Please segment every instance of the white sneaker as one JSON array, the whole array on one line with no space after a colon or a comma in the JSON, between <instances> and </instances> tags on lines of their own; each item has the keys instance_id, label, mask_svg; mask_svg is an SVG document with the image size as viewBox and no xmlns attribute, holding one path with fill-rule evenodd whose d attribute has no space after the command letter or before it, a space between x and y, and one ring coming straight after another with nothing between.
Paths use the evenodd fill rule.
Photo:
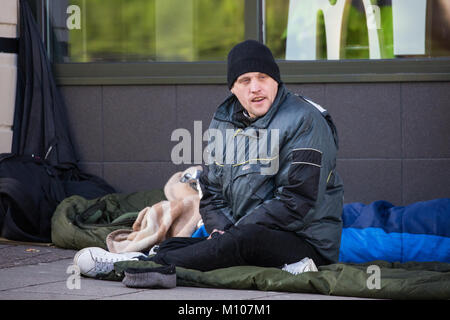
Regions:
<instances>
[{"instance_id":1,"label":"white sneaker","mask_svg":"<svg viewBox=\"0 0 450 320\"><path fill-rule=\"evenodd\" d=\"M95 277L99 274L106 274L110 272L114 269L114 263L119 261L134 260L138 260L138 256L147 256L140 252L112 253L98 247L89 247L78 251L74 257L74 265L78 266L82 275L89 277Z\"/></svg>"},{"instance_id":2,"label":"white sneaker","mask_svg":"<svg viewBox=\"0 0 450 320\"><path fill-rule=\"evenodd\" d=\"M290 265L285 264L282 269L283 270L291 273L295 275L298 274L305 272L317 272L318 270L313 260L307 257L305 257L305 258L295 263L289 264Z\"/></svg>"}]
</instances>

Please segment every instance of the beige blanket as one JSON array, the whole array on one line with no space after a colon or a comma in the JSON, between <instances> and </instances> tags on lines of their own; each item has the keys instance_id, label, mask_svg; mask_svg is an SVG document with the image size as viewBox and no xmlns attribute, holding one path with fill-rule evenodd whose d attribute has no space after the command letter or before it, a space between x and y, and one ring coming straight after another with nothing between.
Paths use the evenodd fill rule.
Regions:
<instances>
[{"instance_id":1,"label":"beige blanket","mask_svg":"<svg viewBox=\"0 0 450 320\"><path fill-rule=\"evenodd\" d=\"M114 253L129 252L140 252L149 250L151 247L170 237L189 237L196 229L201 220L199 209L200 194L187 183L183 183L179 180L188 173L193 175L196 170L201 170L201 166L187 168L184 172L177 172L168 181L164 188L165 197L169 200L159 202L151 207L147 207L140 211L136 220L133 225L131 230L120 229L109 234L106 239L106 243L109 251Z\"/></svg>"}]
</instances>

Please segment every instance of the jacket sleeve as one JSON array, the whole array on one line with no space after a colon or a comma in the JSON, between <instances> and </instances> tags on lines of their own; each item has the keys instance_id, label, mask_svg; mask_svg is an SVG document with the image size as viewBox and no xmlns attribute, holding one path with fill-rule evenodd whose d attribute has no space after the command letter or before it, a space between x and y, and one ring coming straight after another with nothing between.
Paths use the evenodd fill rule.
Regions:
<instances>
[{"instance_id":1,"label":"jacket sleeve","mask_svg":"<svg viewBox=\"0 0 450 320\"><path fill-rule=\"evenodd\" d=\"M325 130L325 126L321 123L316 127L315 120L321 121L316 118L314 120L311 118L306 121L297 129L295 134L286 143L285 147L286 149L284 159L280 159L280 169L278 174L282 175L278 180L283 181L282 185L277 186L273 198L265 201L239 222L239 224L260 224L268 226L272 228L290 231L298 231L303 227L308 219L307 215L317 204L319 194L323 194L326 187L326 179L321 179L321 172L326 178L328 168L325 168L322 162L324 153L327 149L326 143L335 143L328 138L330 133Z\"/></svg>"},{"instance_id":2,"label":"jacket sleeve","mask_svg":"<svg viewBox=\"0 0 450 320\"><path fill-rule=\"evenodd\" d=\"M202 197L200 201L199 211L206 229L208 233L211 233L214 229L225 230L234 225L232 218L231 209L228 203L224 198L222 194L222 190L217 180L216 172L214 169L215 164L206 165L199 179L202 192Z\"/></svg>"}]
</instances>

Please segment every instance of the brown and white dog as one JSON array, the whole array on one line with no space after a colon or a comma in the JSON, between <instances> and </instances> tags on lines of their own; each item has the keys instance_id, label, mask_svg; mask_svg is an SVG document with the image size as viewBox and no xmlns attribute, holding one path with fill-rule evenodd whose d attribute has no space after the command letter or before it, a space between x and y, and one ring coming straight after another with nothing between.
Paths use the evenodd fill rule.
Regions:
<instances>
[{"instance_id":1,"label":"brown and white dog","mask_svg":"<svg viewBox=\"0 0 450 320\"><path fill-rule=\"evenodd\" d=\"M111 232L106 239L106 243L109 251L115 253L144 251L148 250L155 245L170 237L190 237L191 235L201 223L201 217L199 211L199 204L201 196L200 189L195 187L196 180L191 177L198 177L201 166L196 166L189 168L182 172L177 172L169 179L164 188L164 193L167 199L141 210L133 225L131 230L121 229Z\"/></svg>"}]
</instances>

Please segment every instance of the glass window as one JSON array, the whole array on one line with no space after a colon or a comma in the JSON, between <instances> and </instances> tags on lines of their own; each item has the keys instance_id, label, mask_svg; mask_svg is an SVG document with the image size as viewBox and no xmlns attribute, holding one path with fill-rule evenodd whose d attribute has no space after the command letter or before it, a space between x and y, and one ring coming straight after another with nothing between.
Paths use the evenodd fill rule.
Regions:
<instances>
[{"instance_id":1,"label":"glass window","mask_svg":"<svg viewBox=\"0 0 450 320\"><path fill-rule=\"evenodd\" d=\"M225 60L229 49L236 43L244 40L244 1L239 0L76 0L51 0L49 8L50 23L51 27L48 36L51 41L51 55L54 62L107 62L192 61Z\"/></svg>"},{"instance_id":2,"label":"glass window","mask_svg":"<svg viewBox=\"0 0 450 320\"><path fill-rule=\"evenodd\" d=\"M319 60L326 59L330 60L349 59L378 59L444 57L450 57L450 0L265 0L265 42L273 51L276 59L297 60Z\"/></svg>"}]
</instances>

